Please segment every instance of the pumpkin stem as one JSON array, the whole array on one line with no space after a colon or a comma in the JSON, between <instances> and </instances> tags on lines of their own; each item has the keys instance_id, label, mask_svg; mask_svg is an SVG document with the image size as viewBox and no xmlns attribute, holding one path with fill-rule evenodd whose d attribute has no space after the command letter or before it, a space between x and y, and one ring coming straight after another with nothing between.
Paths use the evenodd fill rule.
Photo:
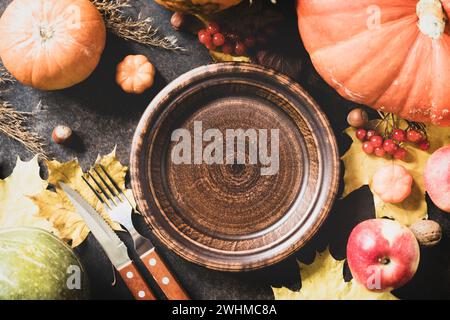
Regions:
<instances>
[{"instance_id":1,"label":"pumpkin stem","mask_svg":"<svg viewBox=\"0 0 450 320\"><path fill-rule=\"evenodd\" d=\"M419 20L418 26L421 32L429 36L433 39L439 39L445 31L446 24L447 18L440 0L419 0L416 9Z\"/></svg>"},{"instance_id":2,"label":"pumpkin stem","mask_svg":"<svg viewBox=\"0 0 450 320\"><path fill-rule=\"evenodd\" d=\"M53 28L46 26L40 26L39 32L41 37L41 38L44 42L52 38L54 33L54 32Z\"/></svg>"}]
</instances>

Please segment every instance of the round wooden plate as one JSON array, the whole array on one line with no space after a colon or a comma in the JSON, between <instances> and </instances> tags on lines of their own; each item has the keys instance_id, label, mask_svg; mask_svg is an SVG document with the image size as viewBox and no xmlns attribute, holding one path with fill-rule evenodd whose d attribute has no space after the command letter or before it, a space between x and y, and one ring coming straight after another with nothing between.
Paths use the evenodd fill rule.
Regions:
<instances>
[{"instance_id":1,"label":"round wooden plate","mask_svg":"<svg viewBox=\"0 0 450 320\"><path fill-rule=\"evenodd\" d=\"M132 187L139 207L153 231L164 244L186 259L209 268L230 271L241 271L263 267L278 262L295 251L311 238L325 219L336 196L339 178L339 159L335 137L325 116L309 95L297 84L280 73L254 65L238 63L223 63L200 67L181 76L166 87L151 103L145 112L137 128L132 145L131 162ZM219 164L207 164L200 158L194 159L194 127L202 122L201 134L210 129L218 129L226 143L227 130L254 129L260 142L265 140L269 152L278 150L279 168L276 172L276 162L251 162L249 156L250 146L245 147L245 164ZM172 134L177 129L186 129L192 136L192 163L175 164L172 157L177 141L172 141ZM276 138L273 131L278 129L279 147L271 144ZM272 173L263 175L261 169L272 166ZM197 146L205 147L212 142L201 141ZM261 129L267 129L266 137Z\"/></svg>"}]
</instances>

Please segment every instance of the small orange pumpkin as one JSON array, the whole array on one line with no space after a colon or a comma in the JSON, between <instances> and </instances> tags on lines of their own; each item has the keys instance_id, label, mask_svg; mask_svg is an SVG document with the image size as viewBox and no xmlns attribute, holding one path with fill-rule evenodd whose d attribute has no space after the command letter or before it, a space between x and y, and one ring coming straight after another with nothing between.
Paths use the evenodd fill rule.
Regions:
<instances>
[{"instance_id":1,"label":"small orange pumpkin","mask_svg":"<svg viewBox=\"0 0 450 320\"><path fill-rule=\"evenodd\" d=\"M154 83L155 69L154 67L145 56L141 55L128 55L117 67L116 80L119 85L125 92L129 93L140 94L151 87Z\"/></svg>"},{"instance_id":2,"label":"small orange pumpkin","mask_svg":"<svg viewBox=\"0 0 450 320\"><path fill-rule=\"evenodd\" d=\"M0 55L4 65L17 80L25 84L39 89L48 90L63 89L74 85L86 79L94 70L98 64L106 43L106 29L102 16L94 5L88 0L14 0L6 9L0 20Z\"/></svg>"}]
</instances>

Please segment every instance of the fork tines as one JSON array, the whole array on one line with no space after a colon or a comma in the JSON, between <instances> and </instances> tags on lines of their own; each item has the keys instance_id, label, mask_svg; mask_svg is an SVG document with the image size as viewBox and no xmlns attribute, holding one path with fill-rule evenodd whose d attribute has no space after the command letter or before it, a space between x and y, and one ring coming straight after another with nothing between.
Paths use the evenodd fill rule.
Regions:
<instances>
[{"instance_id":1,"label":"fork tines","mask_svg":"<svg viewBox=\"0 0 450 320\"><path fill-rule=\"evenodd\" d=\"M100 201L104 204L110 209L112 209L112 206L118 206L118 201L121 202L127 201L131 206L132 204L124 192L109 174L102 164L97 164L87 172L88 179L84 174L82 177L85 182L93 192ZM95 183L92 183L88 180L91 180Z\"/></svg>"}]
</instances>

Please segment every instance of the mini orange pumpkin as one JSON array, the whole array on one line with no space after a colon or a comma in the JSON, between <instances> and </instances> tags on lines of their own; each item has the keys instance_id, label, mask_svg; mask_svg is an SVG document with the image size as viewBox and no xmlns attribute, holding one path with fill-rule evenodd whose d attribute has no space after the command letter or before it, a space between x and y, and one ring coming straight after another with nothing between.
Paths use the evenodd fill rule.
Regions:
<instances>
[{"instance_id":1,"label":"mini orange pumpkin","mask_svg":"<svg viewBox=\"0 0 450 320\"><path fill-rule=\"evenodd\" d=\"M119 85L125 92L129 93L140 94L151 87L154 83L155 69L154 67L145 56L141 55L128 55L117 67L116 80Z\"/></svg>"},{"instance_id":2,"label":"mini orange pumpkin","mask_svg":"<svg viewBox=\"0 0 450 320\"><path fill-rule=\"evenodd\" d=\"M66 88L74 85L86 79L94 70L98 64L105 46L106 36L106 29L102 16L90 0L14 0L7 8L0 19L0 55L4 65L16 79L25 84L42 90L53 90Z\"/></svg>"}]
</instances>

